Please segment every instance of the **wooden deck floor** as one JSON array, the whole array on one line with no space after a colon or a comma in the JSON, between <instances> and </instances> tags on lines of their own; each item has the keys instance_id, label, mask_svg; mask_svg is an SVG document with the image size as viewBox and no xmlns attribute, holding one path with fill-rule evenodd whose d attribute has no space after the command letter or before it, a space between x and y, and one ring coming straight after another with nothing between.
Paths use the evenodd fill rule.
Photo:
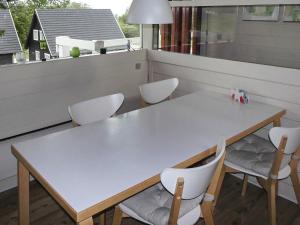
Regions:
<instances>
[{"instance_id":1,"label":"wooden deck floor","mask_svg":"<svg viewBox=\"0 0 300 225\"><path fill-rule=\"evenodd\" d=\"M216 225L267 225L267 206L266 193L262 190L250 184L245 198L240 197L241 181L235 177L227 175L227 176L223 185L221 196L214 215ZM31 225L73 225L75 224L68 216L44 190L37 182L31 182L31 216ZM17 190L15 189L0 194L0 225L18 225L17 200ZM297 205L279 197L278 199L277 205L278 207L278 225L300 225L300 210ZM130 219L124 219L122 225L137 225L142 224ZM113 212L113 210L109 210L107 213L107 224L111 224ZM205 223L201 219L196 225L201 225ZM95 225L98 225L98 218L95 218Z\"/></svg>"}]
</instances>

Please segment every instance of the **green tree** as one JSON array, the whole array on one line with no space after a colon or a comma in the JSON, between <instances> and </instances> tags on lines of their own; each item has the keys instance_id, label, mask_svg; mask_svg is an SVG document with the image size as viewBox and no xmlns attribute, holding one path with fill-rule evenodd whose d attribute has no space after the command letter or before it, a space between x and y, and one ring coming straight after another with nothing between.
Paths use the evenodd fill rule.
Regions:
<instances>
[{"instance_id":1,"label":"green tree","mask_svg":"<svg viewBox=\"0 0 300 225\"><path fill-rule=\"evenodd\" d=\"M11 11L15 24L21 43L24 48L26 42L28 31L29 33L30 26L35 9L43 9L62 8L66 8L70 4L70 0L25 0L19 1L16 0L9 2L9 7Z\"/></svg>"},{"instance_id":2,"label":"green tree","mask_svg":"<svg viewBox=\"0 0 300 225\"><path fill-rule=\"evenodd\" d=\"M7 8L5 3L1 0L0 1L0 11L2 9L6 9ZM5 34L5 30L0 29L0 37L4 35Z\"/></svg>"},{"instance_id":3,"label":"green tree","mask_svg":"<svg viewBox=\"0 0 300 225\"><path fill-rule=\"evenodd\" d=\"M70 4L70 0L25 0L25 1L30 8L35 9L56 8L65 8Z\"/></svg>"},{"instance_id":4,"label":"green tree","mask_svg":"<svg viewBox=\"0 0 300 225\"><path fill-rule=\"evenodd\" d=\"M26 40L28 31L30 26L33 13L33 10L29 8L26 2L20 1L21 2L14 1L9 4L10 9L13 17L20 41L23 46L24 47Z\"/></svg>"},{"instance_id":5,"label":"green tree","mask_svg":"<svg viewBox=\"0 0 300 225\"><path fill-rule=\"evenodd\" d=\"M87 9L91 7L89 5L85 3L71 2L70 3L67 7L67 8L76 9L80 9L84 8Z\"/></svg>"},{"instance_id":6,"label":"green tree","mask_svg":"<svg viewBox=\"0 0 300 225\"><path fill-rule=\"evenodd\" d=\"M122 30L126 38L140 37L140 32L139 25L127 24L128 10L128 8L125 13L118 17L117 15L117 19Z\"/></svg>"},{"instance_id":7,"label":"green tree","mask_svg":"<svg viewBox=\"0 0 300 225\"><path fill-rule=\"evenodd\" d=\"M0 0L0 9L6 9L7 8L4 2Z\"/></svg>"}]
</instances>

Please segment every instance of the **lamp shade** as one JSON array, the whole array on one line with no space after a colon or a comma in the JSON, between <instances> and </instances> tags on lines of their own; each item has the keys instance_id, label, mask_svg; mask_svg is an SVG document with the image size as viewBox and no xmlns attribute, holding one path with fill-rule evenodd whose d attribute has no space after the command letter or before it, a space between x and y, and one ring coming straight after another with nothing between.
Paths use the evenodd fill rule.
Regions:
<instances>
[{"instance_id":1,"label":"lamp shade","mask_svg":"<svg viewBox=\"0 0 300 225\"><path fill-rule=\"evenodd\" d=\"M166 0L133 0L133 1L129 10L127 21L127 23L132 24L169 24L173 23L173 16L171 8L169 2Z\"/></svg>"}]
</instances>

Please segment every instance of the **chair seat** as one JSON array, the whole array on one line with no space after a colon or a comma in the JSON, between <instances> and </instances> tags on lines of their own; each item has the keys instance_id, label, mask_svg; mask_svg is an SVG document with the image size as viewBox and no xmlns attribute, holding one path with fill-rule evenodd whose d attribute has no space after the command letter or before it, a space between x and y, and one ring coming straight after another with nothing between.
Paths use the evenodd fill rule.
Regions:
<instances>
[{"instance_id":1,"label":"chair seat","mask_svg":"<svg viewBox=\"0 0 300 225\"><path fill-rule=\"evenodd\" d=\"M173 197L167 190L163 188L161 184L158 184L136 195L121 203L120 207L122 211L132 217L149 224L162 225L166 225L168 224ZM180 210L178 223L180 224L180 220L185 222L181 224L194 224L199 218L201 214L200 206L203 196L200 196L196 198L191 200L182 200ZM190 218L183 218L187 216ZM186 221L192 222L190 223Z\"/></svg>"},{"instance_id":2,"label":"chair seat","mask_svg":"<svg viewBox=\"0 0 300 225\"><path fill-rule=\"evenodd\" d=\"M269 177L270 173L277 151L277 150L272 143L266 140L255 135L250 135L238 142L228 147L226 156L225 165L226 165L232 168L237 169L250 174L253 175L262 177L266 179ZM282 179L288 177L290 172L289 164L291 156L289 155L284 155L281 165L281 170L280 170L278 179ZM240 169L243 169L244 167L244 171Z\"/></svg>"}]
</instances>

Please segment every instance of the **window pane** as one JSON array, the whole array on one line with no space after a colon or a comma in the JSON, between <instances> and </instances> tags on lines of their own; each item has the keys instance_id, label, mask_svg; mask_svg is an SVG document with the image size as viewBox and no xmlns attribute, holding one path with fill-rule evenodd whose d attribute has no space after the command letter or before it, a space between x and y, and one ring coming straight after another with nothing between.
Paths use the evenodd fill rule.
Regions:
<instances>
[{"instance_id":1,"label":"window pane","mask_svg":"<svg viewBox=\"0 0 300 225\"><path fill-rule=\"evenodd\" d=\"M173 8L174 22L172 25L163 25L159 26L159 49L166 51L178 52L216 58L270 65L300 69L300 46L299 42L300 38L300 5L292 5L280 6L270 5L268 6L251 6L213 7L177 7Z\"/></svg>"},{"instance_id":2,"label":"window pane","mask_svg":"<svg viewBox=\"0 0 300 225\"><path fill-rule=\"evenodd\" d=\"M236 7L207 7L202 9L201 34L200 33L201 39L200 55L205 56L218 58L222 58L231 59L234 55L234 44L236 41L237 35L236 29L238 22L238 13Z\"/></svg>"},{"instance_id":3,"label":"window pane","mask_svg":"<svg viewBox=\"0 0 300 225\"><path fill-rule=\"evenodd\" d=\"M0 65L15 63L24 63L28 61L41 61L70 57L77 57L89 55L97 55L105 52L120 51L127 51L130 46L131 50L140 48L140 34L139 25L131 25L127 24L127 17L129 7L133 0L114 0L106 1L84 0L40 0L34 1L30 0L8 1L0 0Z\"/></svg>"}]
</instances>

